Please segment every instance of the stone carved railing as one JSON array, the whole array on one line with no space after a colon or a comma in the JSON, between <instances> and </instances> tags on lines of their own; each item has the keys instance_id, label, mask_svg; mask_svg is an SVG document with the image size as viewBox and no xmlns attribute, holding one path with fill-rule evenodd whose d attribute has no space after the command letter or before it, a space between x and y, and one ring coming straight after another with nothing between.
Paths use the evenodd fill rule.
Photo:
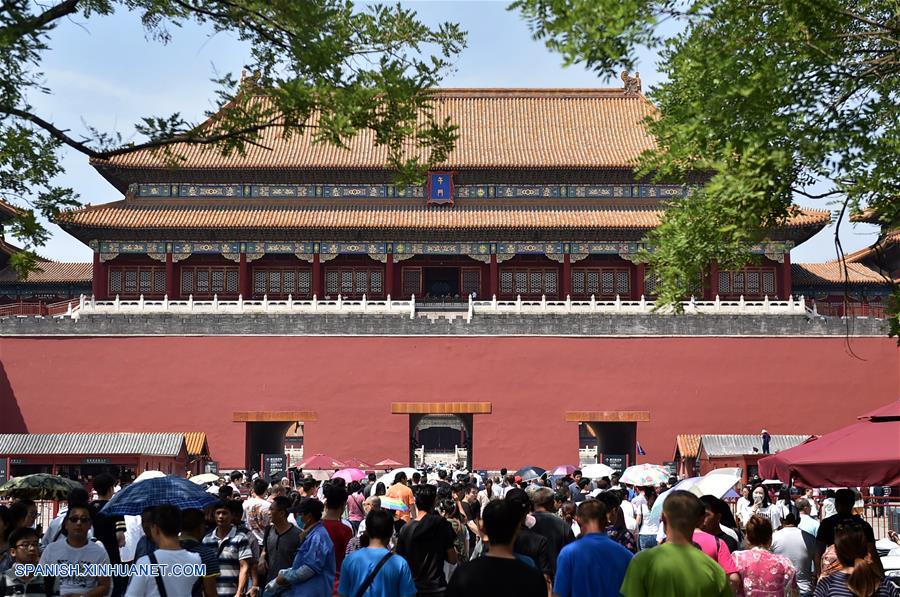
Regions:
<instances>
[{"instance_id":1,"label":"stone carved railing","mask_svg":"<svg viewBox=\"0 0 900 597\"><path fill-rule=\"evenodd\" d=\"M218 300L217 296L210 300L194 300L192 296L185 300L145 300L142 296L136 300L122 300L100 301L82 296L79 301L70 303L65 313L58 316L77 318L83 315L108 314L171 314L175 315L210 314L373 314L415 317L417 305L415 295L409 300L369 300L364 296L360 299L348 300L339 296L335 299L319 300L314 296L311 300L269 300L266 296L261 300ZM551 300L526 301L519 298L513 301L500 301L495 298L489 301L471 300L461 304L462 310L458 313L470 321L477 314L667 314L672 312L671 306L657 310L654 301L623 301L617 297L615 301L597 301L592 297L589 301ZM760 301L745 301L742 296L739 300L724 301L717 298L713 301L699 301L692 299L683 303L683 312L688 315L817 315L815 308L807 310L805 298L770 301L767 297Z\"/></svg>"}]
</instances>

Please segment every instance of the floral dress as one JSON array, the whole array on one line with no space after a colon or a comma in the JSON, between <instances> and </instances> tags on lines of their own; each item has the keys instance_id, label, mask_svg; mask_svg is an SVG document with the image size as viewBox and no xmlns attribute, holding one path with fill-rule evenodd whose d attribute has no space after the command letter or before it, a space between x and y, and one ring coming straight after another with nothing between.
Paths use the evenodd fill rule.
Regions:
<instances>
[{"instance_id":1,"label":"floral dress","mask_svg":"<svg viewBox=\"0 0 900 597\"><path fill-rule=\"evenodd\" d=\"M796 572L790 560L785 556L774 554L763 548L755 547L748 550L736 552L732 554L737 568L742 580L741 589L737 595L747 597L780 597L791 595L793 591L797 590Z\"/></svg>"}]
</instances>

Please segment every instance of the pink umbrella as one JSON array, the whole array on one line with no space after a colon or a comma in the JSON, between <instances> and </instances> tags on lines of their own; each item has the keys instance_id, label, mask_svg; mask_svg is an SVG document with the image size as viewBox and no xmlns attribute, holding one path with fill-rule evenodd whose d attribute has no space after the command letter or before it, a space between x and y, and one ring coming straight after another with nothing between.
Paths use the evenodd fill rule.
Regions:
<instances>
[{"instance_id":1,"label":"pink umbrella","mask_svg":"<svg viewBox=\"0 0 900 597\"><path fill-rule=\"evenodd\" d=\"M331 479L342 478L348 483L366 478L366 473L358 468L346 468L335 472Z\"/></svg>"},{"instance_id":2,"label":"pink umbrella","mask_svg":"<svg viewBox=\"0 0 900 597\"><path fill-rule=\"evenodd\" d=\"M322 454L315 454L304 458L298 465L299 468L313 470L325 470L329 469L333 470L345 468L347 466L342 462Z\"/></svg>"},{"instance_id":3,"label":"pink umbrella","mask_svg":"<svg viewBox=\"0 0 900 597\"><path fill-rule=\"evenodd\" d=\"M351 467L359 469L371 469L373 466L358 458L352 457L343 460L343 461L347 467Z\"/></svg>"},{"instance_id":4,"label":"pink umbrella","mask_svg":"<svg viewBox=\"0 0 900 597\"><path fill-rule=\"evenodd\" d=\"M553 469L550 473L551 476L562 476L571 475L578 467L571 465L559 465Z\"/></svg>"}]
</instances>

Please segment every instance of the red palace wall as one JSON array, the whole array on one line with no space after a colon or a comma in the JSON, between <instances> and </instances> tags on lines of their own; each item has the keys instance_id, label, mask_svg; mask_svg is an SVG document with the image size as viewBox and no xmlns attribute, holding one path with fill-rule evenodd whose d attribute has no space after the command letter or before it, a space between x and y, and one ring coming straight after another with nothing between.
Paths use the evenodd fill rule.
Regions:
<instances>
[{"instance_id":1,"label":"red palace wall","mask_svg":"<svg viewBox=\"0 0 900 597\"><path fill-rule=\"evenodd\" d=\"M474 415L473 450L475 468L546 466L577 461L578 424L565 421L565 411L650 411L650 422L637 424L637 439L648 454L641 461L671 460L677 433L758 433L763 426L773 433L824 433L854 421L854 417L900 396L900 364L895 339L853 338L850 355L844 338L572 338L541 337L272 337L0 338L0 432L206 431L212 455L224 469L244 466L245 424L232 422L234 411L315 411L319 419L304 426L306 451L374 461L389 457L404 462L408 457L408 416L391 414L391 402L492 402L492 415Z\"/></svg>"}]
</instances>

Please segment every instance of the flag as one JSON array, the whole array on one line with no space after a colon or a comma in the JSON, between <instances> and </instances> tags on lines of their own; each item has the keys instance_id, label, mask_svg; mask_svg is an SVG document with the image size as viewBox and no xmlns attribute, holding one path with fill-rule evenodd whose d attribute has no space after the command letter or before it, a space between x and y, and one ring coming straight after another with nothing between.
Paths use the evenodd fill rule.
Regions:
<instances>
[{"instance_id":1,"label":"flag","mask_svg":"<svg viewBox=\"0 0 900 597\"><path fill-rule=\"evenodd\" d=\"M645 456L646 454L645 450L642 448L639 442L636 442L636 447L638 455Z\"/></svg>"}]
</instances>

